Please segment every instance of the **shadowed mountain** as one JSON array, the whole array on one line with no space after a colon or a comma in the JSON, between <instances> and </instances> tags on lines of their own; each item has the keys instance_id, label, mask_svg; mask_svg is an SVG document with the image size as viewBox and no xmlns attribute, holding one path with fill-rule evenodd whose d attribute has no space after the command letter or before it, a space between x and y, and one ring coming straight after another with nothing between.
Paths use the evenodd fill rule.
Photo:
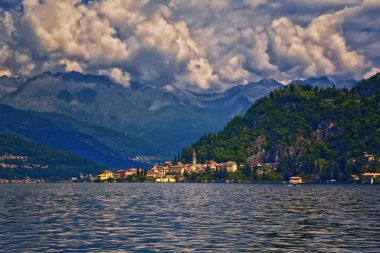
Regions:
<instances>
[{"instance_id":1,"label":"shadowed mountain","mask_svg":"<svg viewBox=\"0 0 380 253\"><path fill-rule=\"evenodd\" d=\"M42 113L18 110L6 105L0 105L0 131L4 134L18 136L35 142L43 145L61 150L104 164L110 167L122 167L144 165L137 158L143 156L148 157L159 156L163 154L158 148L154 148L143 140L127 136L116 131L81 122L60 114Z\"/></svg>"},{"instance_id":2,"label":"shadowed mountain","mask_svg":"<svg viewBox=\"0 0 380 253\"><path fill-rule=\"evenodd\" d=\"M212 132L220 130L225 123L234 116L243 114L255 100L282 86L281 84L272 79L265 79L259 82L240 85L220 93L200 94L185 90L175 90L169 91L144 85L133 83L127 88L114 83L104 76L86 75L75 72L54 74L47 72L28 80L15 91L9 93L1 98L0 102L19 109L44 112L65 114L73 118L133 136L144 139L156 146L171 153L170 157L183 147L194 141L206 132Z\"/></svg>"},{"instance_id":3,"label":"shadowed mountain","mask_svg":"<svg viewBox=\"0 0 380 253\"><path fill-rule=\"evenodd\" d=\"M1 97L6 94L16 90L19 86L21 86L24 80L23 79L19 77L15 77L1 76L0 79L0 97Z\"/></svg>"}]
</instances>

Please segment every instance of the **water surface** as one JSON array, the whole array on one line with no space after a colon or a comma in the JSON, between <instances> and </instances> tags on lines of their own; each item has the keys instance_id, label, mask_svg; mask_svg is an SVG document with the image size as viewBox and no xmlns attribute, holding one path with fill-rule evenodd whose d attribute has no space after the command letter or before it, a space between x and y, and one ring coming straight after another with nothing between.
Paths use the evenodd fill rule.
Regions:
<instances>
[{"instance_id":1,"label":"water surface","mask_svg":"<svg viewBox=\"0 0 380 253\"><path fill-rule=\"evenodd\" d=\"M304 185L297 187L287 187L280 184L150 184L34 184L0 185L0 251L9 252L167 252L310 252L380 252L380 187L361 185Z\"/></svg>"}]
</instances>

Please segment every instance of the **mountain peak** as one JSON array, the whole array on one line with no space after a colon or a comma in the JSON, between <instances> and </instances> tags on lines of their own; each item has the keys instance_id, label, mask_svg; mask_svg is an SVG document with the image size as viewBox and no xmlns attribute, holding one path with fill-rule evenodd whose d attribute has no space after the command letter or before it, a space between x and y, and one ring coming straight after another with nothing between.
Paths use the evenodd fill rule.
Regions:
<instances>
[{"instance_id":1,"label":"mountain peak","mask_svg":"<svg viewBox=\"0 0 380 253\"><path fill-rule=\"evenodd\" d=\"M321 76L319 77L311 77L306 79L300 80L301 79L291 81L288 85L295 84L304 85L308 85L317 86L321 88L332 87L336 84L332 81L326 76Z\"/></svg>"},{"instance_id":2,"label":"mountain peak","mask_svg":"<svg viewBox=\"0 0 380 253\"><path fill-rule=\"evenodd\" d=\"M266 85L279 86L283 86L283 84L272 78L264 78L259 81L255 83L257 84Z\"/></svg>"}]
</instances>

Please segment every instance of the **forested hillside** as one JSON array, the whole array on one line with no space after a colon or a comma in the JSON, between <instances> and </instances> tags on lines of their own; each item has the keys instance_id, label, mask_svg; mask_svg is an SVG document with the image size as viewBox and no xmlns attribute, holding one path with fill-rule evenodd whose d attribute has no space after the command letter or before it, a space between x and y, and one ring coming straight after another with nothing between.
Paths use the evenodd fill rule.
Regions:
<instances>
[{"instance_id":1,"label":"forested hillside","mask_svg":"<svg viewBox=\"0 0 380 253\"><path fill-rule=\"evenodd\" d=\"M103 166L85 159L74 156L70 154L58 151L30 142L18 138L0 135L0 178L5 179L23 179L27 177L34 178L41 178L53 181L69 179L72 177L78 177L81 173L85 174L92 173L94 176L105 168Z\"/></svg>"},{"instance_id":2,"label":"forested hillside","mask_svg":"<svg viewBox=\"0 0 380 253\"><path fill-rule=\"evenodd\" d=\"M218 133L205 135L198 142L182 151L182 159L190 162L192 149L196 148L199 159L222 161L233 160L243 163L250 162L279 163L279 171L286 180L293 175L297 175L324 180L334 179L339 180L347 180L352 173L360 173L366 163L363 157L363 152L374 154L377 160L380 154L380 73L368 79L364 80L351 90L331 88L321 89L317 87L299 85L295 84L276 90L269 95L258 100L247 112L243 117L236 117L228 123L226 127ZM378 168L378 161L371 162L370 167Z\"/></svg>"}]
</instances>

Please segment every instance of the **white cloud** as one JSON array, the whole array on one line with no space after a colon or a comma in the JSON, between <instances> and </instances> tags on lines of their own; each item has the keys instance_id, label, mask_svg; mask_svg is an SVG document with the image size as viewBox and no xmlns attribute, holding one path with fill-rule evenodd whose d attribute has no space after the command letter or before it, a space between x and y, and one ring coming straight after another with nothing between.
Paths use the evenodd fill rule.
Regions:
<instances>
[{"instance_id":1,"label":"white cloud","mask_svg":"<svg viewBox=\"0 0 380 253\"><path fill-rule=\"evenodd\" d=\"M59 61L60 64L64 66L65 71L69 72L71 71L84 72L84 67L81 67L85 64L84 63L80 63L76 61L65 59L63 59Z\"/></svg>"},{"instance_id":2,"label":"white cloud","mask_svg":"<svg viewBox=\"0 0 380 253\"><path fill-rule=\"evenodd\" d=\"M111 69L103 70L99 70L99 74L108 76L114 81L119 84L120 84L125 87L129 87L131 78L129 73L118 68L113 68Z\"/></svg>"},{"instance_id":3,"label":"white cloud","mask_svg":"<svg viewBox=\"0 0 380 253\"><path fill-rule=\"evenodd\" d=\"M214 83L218 81L218 76L214 73L212 68L206 59L202 58L198 59L191 59L189 63L188 64L187 68L189 72L187 79L182 79L186 82L199 84L198 85L199 87L203 89L207 89L210 87L210 83Z\"/></svg>"},{"instance_id":4,"label":"white cloud","mask_svg":"<svg viewBox=\"0 0 380 253\"><path fill-rule=\"evenodd\" d=\"M17 64L18 66L18 73L20 73L22 75L28 75L31 73L32 73L36 66L29 55L22 53L16 50L15 52L14 50L14 64Z\"/></svg>"},{"instance_id":5,"label":"white cloud","mask_svg":"<svg viewBox=\"0 0 380 253\"><path fill-rule=\"evenodd\" d=\"M225 79L233 83L243 82L247 82L250 76L250 74L245 68L244 70L243 64L246 60L244 56L242 55L235 55L230 57L226 64L220 69L219 70L220 75Z\"/></svg>"},{"instance_id":6,"label":"white cloud","mask_svg":"<svg viewBox=\"0 0 380 253\"><path fill-rule=\"evenodd\" d=\"M313 19L308 26L304 28L295 24L288 18L280 18L273 21L268 33L271 39L271 44L276 58L278 59L277 64L282 71L286 71L292 74L298 74L304 77L326 75L330 76L335 75L353 75L359 70L363 71L366 67L364 56L355 51L348 48L344 37L340 28L345 19L345 10L331 14L326 14Z\"/></svg>"},{"instance_id":7,"label":"white cloud","mask_svg":"<svg viewBox=\"0 0 380 253\"><path fill-rule=\"evenodd\" d=\"M77 57L96 65L101 65L107 63L124 60L128 57L129 53L124 43L116 36L116 32L114 28L110 26L109 21L100 17L95 9L86 6L75 0L62 1L47 0L41 3L34 1L28 1L24 2L25 14L24 19L31 27L40 41L47 53L58 52L67 57Z\"/></svg>"},{"instance_id":8,"label":"white cloud","mask_svg":"<svg viewBox=\"0 0 380 253\"><path fill-rule=\"evenodd\" d=\"M29 0L24 2L25 11L24 22L27 22L34 32L47 54L54 54L58 57L57 61L65 65L65 70L75 70L86 71L86 68L95 69L118 69L135 64L134 60L149 51L156 52L154 57L160 55L162 63L158 59L156 66L152 61L146 69L143 62L135 78L154 83L163 74L159 73L164 65L166 70L172 69L172 76L178 75L202 88L209 87L210 82L216 80L211 65L202 55L197 45L190 36L186 23L182 21L171 21L166 17L172 15L168 7L148 1L123 1L117 0L109 1L103 0L86 5L77 0L63 1L47 0L43 2ZM143 13L149 4L155 4L157 11L153 13ZM197 62L202 66L201 70L193 67L193 62ZM177 68L184 64L188 68Z\"/></svg>"},{"instance_id":9,"label":"white cloud","mask_svg":"<svg viewBox=\"0 0 380 253\"><path fill-rule=\"evenodd\" d=\"M366 78L366 79L378 73L380 73L380 68L376 67L372 67L374 68L371 68L371 70L364 74L364 78Z\"/></svg>"}]
</instances>

